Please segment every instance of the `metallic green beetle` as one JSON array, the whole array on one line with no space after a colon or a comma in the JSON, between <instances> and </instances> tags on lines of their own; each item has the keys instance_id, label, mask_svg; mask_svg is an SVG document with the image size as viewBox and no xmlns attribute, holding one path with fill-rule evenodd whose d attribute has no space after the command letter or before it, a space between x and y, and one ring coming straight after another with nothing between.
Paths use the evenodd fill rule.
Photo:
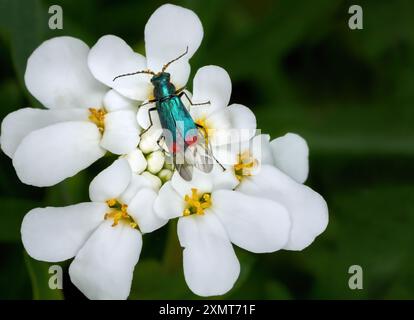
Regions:
<instances>
[{"instance_id":1,"label":"metallic green beetle","mask_svg":"<svg viewBox=\"0 0 414 320\"><path fill-rule=\"evenodd\" d=\"M151 116L151 111L157 111L159 116L163 132L158 142L163 138L165 140L169 153L172 157L174 165L182 178L188 181L192 179L193 166L207 173L211 171L213 167L214 158L203 134L200 130L200 126L195 123L182 101L181 98L184 94L192 105L198 105L209 104L209 102L197 104L193 103L186 94L183 88L177 90L170 80L170 74L165 71L169 65L184 56L188 51L188 46L186 52L163 66L162 71L157 73L149 70L144 70L136 72L120 75L114 78L114 82L119 77L129 76L143 73L153 75L151 82L154 87L153 94L155 98L144 104L155 102L156 106L148 110L151 125L142 133L147 131L153 124Z\"/></svg>"}]
</instances>

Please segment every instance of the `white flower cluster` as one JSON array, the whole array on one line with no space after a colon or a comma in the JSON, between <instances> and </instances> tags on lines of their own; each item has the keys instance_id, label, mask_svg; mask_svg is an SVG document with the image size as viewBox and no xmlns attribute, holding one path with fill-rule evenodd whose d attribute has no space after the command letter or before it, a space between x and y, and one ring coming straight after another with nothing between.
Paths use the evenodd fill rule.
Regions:
<instances>
[{"instance_id":1,"label":"white flower cluster","mask_svg":"<svg viewBox=\"0 0 414 320\"><path fill-rule=\"evenodd\" d=\"M118 159L92 180L89 190L90 202L59 208L37 208L30 211L23 220L21 231L24 246L30 256L41 261L56 262L74 258L69 269L71 280L89 299L126 299L129 295L134 268L139 259L143 235L164 226L170 219L178 218L178 237L182 247L185 280L192 291L201 296L220 295L230 291L239 276L240 266L232 244L255 253L273 252L281 249L302 251L328 226L328 212L326 203L320 195L303 184L308 175L308 146L300 136L290 133L271 141L268 135L256 134L256 118L247 106L230 104L231 82L226 70L216 66L207 66L198 70L193 80L192 105L183 100L195 123L199 124L217 162L209 174L194 169L191 182L184 180L167 160L165 149L159 146L160 120L155 112L148 114L154 103L139 106L154 99L150 74L113 79L117 76L139 70L161 71L164 65L187 49L187 54L172 64L168 70L175 88L184 88L190 75L189 60L198 48L203 36L203 28L198 18L192 11L170 4L159 7L151 16L145 27L145 43L146 57L135 52L121 39L112 35L103 36L91 49L80 40L69 37L56 37L41 44L28 59L25 80L28 90L46 109L24 108L10 114L2 121L1 149L12 159L17 175L23 183L39 187L52 186L78 173L108 153L119 155ZM208 105L193 105L208 101ZM242 131L247 134L233 134Z\"/></svg>"}]
</instances>

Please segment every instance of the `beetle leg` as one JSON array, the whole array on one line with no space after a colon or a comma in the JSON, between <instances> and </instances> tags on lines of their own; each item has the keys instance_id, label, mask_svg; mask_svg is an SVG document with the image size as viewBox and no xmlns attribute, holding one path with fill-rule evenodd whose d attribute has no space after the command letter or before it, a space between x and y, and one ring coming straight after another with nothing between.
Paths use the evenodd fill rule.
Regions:
<instances>
[{"instance_id":1,"label":"beetle leg","mask_svg":"<svg viewBox=\"0 0 414 320\"><path fill-rule=\"evenodd\" d=\"M148 100L148 101L138 106L138 108L139 108L145 105L156 102L158 100L156 99L151 99L153 100Z\"/></svg>"},{"instance_id":2,"label":"beetle leg","mask_svg":"<svg viewBox=\"0 0 414 320\"><path fill-rule=\"evenodd\" d=\"M178 97L182 98L181 97L184 95L190 103L191 106L197 106L210 104L210 101L201 103L193 103L192 101L184 90L186 88L184 87L182 88L177 90L178 96Z\"/></svg>"},{"instance_id":3,"label":"beetle leg","mask_svg":"<svg viewBox=\"0 0 414 320\"><path fill-rule=\"evenodd\" d=\"M180 88L175 91L175 94L180 95L178 94L182 94L180 93L183 92L186 88L186 86L184 86Z\"/></svg>"},{"instance_id":4,"label":"beetle leg","mask_svg":"<svg viewBox=\"0 0 414 320\"><path fill-rule=\"evenodd\" d=\"M168 150L167 150L161 145L161 141L164 140L165 143L165 138L163 134L161 134L159 138L157 140L157 144L160 148L162 150L168 155L170 154Z\"/></svg>"},{"instance_id":5,"label":"beetle leg","mask_svg":"<svg viewBox=\"0 0 414 320\"><path fill-rule=\"evenodd\" d=\"M155 107L151 107L153 108L148 109L148 115L150 123L150 125L140 133L140 137L141 136L145 133L153 126L153 122L151 117L151 113L152 111L156 111L157 108Z\"/></svg>"}]
</instances>

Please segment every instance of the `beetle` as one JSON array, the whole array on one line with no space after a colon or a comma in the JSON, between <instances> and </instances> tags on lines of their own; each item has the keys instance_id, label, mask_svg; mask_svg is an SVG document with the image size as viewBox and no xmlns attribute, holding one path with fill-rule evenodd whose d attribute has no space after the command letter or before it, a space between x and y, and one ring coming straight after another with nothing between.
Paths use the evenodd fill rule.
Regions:
<instances>
[{"instance_id":1,"label":"beetle","mask_svg":"<svg viewBox=\"0 0 414 320\"><path fill-rule=\"evenodd\" d=\"M148 101L140 106L155 102L156 106L148 110L150 126L141 133L141 135L150 129L153 124L151 116L151 111L157 111L163 129L163 133L158 140L158 144L163 137L169 152L172 156L174 166L184 180L189 181L192 179L193 166L207 173L212 171L214 159L211 150L206 138L201 130L203 127L195 123L181 99L182 96L186 96L192 106L210 104L210 102L200 103L193 103L184 90L185 87L177 89L170 80L170 73L165 71L172 63L178 60L188 53L188 46L186 51L176 58L165 64L160 72L156 73L150 70L144 70L120 75L114 78L113 81L121 77L139 74L152 74L151 82L154 88L153 93L154 99Z\"/></svg>"}]
</instances>

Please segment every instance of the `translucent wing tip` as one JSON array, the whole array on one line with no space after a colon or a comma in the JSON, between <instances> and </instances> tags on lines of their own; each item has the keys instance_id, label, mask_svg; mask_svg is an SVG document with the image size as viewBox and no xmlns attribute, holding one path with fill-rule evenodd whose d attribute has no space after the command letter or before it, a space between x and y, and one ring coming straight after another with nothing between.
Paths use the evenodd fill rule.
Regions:
<instances>
[{"instance_id":1,"label":"translucent wing tip","mask_svg":"<svg viewBox=\"0 0 414 320\"><path fill-rule=\"evenodd\" d=\"M182 178L187 181L191 181L192 179L192 175L193 171L192 169L192 165L186 164L178 164L177 163L176 168Z\"/></svg>"}]
</instances>

